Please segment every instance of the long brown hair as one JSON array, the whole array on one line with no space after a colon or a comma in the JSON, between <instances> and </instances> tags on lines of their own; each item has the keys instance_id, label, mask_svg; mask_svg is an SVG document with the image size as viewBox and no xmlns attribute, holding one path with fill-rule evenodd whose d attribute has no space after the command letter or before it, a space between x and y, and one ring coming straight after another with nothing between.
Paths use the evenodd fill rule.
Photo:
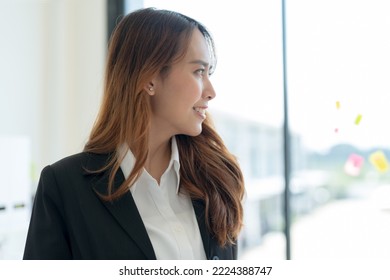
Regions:
<instances>
[{"instance_id":1,"label":"long brown hair","mask_svg":"<svg viewBox=\"0 0 390 280\"><path fill-rule=\"evenodd\" d=\"M215 58L214 45L211 35L203 25L193 19L176 12L149 8L136 11L125 16L118 24L111 37L108 51L103 98L99 113L84 151L98 154L112 153L111 161L99 171L111 169L107 195L100 194L103 199L110 201L117 199L126 193L142 172L148 155L149 132L151 116L151 107L144 86L157 74L164 75L172 64L181 59L185 54L193 31L197 28L204 36L210 48L213 58ZM207 227L221 245L234 243L242 226L243 214L241 202L244 191L243 177L236 160L227 149L207 118L203 123L201 135L195 137L176 135L180 158L180 190L185 191L194 199L199 199L204 202ZM118 189L113 190L113 181L123 159L117 152L122 143L127 143L136 159L135 165L129 176Z\"/></svg>"}]
</instances>

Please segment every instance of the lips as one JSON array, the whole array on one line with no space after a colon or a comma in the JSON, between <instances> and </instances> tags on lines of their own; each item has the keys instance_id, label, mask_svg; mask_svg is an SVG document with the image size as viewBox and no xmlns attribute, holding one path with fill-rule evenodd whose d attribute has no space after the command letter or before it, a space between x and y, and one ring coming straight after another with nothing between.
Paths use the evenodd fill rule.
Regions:
<instances>
[{"instance_id":1,"label":"lips","mask_svg":"<svg viewBox=\"0 0 390 280\"><path fill-rule=\"evenodd\" d=\"M206 111L207 107L193 107L193 110L197 112L199 116L200 115L204 120L206 117Z\"/></svg>"},{"instance_id":2,"label":"lips","mask_svg":"<svg viewBox=\"0 0 390 280\"><path fill-rule=\"evenodd\" d=\"M204 108L196 107L192 108L197 112L202 113L200 114L205 114L206 113L206 109Z\"/></svg>"}]
</instances>

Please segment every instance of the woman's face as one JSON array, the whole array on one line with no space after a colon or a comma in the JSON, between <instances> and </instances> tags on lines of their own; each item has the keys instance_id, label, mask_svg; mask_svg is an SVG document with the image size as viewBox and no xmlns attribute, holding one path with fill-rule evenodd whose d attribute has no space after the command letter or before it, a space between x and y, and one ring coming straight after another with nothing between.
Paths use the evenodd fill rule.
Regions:
<instances>
[{"instance_id":1,"label":"woman's face","mask_svg":"<svg viewBox=\"0 0 390 280\"><path fill-rule=\"evenodd\" d=\"M204 37L198 29L195 29L191 37L188 49L183 59L171 66L168 74L164 77L159 76L152 81L153 91L147 90L151 93L152 119L152 128L158 131L156 132L169 137L179 134L183 134L193 136L199 135L202 130L202 123L206 117L205 113L208 107L208 102L216 96L212 85L209 79L211 64L211 58L208 46Z\"/></svg>"}]
</instances>

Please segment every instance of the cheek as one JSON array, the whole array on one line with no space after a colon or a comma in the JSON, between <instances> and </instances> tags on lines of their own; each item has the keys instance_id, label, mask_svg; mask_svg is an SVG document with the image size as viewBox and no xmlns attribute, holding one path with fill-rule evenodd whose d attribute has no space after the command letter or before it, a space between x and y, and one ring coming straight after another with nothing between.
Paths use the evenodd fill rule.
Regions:
<instances>
[{"instance_id":1,"label":"cheek","mask_svg":"<svg viewBox=\"0 0 390 280\"><path fill-rule=\"evenodd\" d=\"M175 112L180 113L188 112L201 99L202 93L202 89L203 85L201 81L191 76L180 77L176 77L175 81L169 81L161 92L157 92L156 100L155 105L155 110L163 110L166 112L171 110L171 113L175 114Z\"/></svg>"},{"instance_id":2,"label":"cheek","mask_svg":"<svg viewBox=\"0 0 390 280\"><path fill-rule=\"evenodd\" d=\"M201 98L202 92L200 86L193 82L192 83L192 84L188 83L188 84L177 89L177 90L172 98L172 103L176 104L180 106L184 109L184 108L188 107L192 108L199 100Z\"/></svg>"},{"instance_id":3,"label":"cheek","mask_svg":"<svg viewBox=\"0 0 390 280\"><path fill-rule=\"evenodd\" d=\"M188 86L187 90L186 95L188 99L195 103L196 102L200 99L201 99L203 89L203 85L202 81L196 80L194 81L192 81L191 85Z\"/></svg>"}]
</instances>

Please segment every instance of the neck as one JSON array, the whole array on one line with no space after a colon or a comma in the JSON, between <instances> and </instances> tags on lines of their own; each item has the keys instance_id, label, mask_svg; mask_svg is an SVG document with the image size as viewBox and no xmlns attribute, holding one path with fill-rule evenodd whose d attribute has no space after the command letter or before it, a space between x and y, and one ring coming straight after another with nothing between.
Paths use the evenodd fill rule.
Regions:
<instances>
[{"instance_id":1,"label":"neck","mask_svg":"<svg viewBox=\"0 0 390 280\"><path fill-rule=\"evenodd\" d=\"M171 143L170 138L165 137L165 138L161 137L161 134L151 132L150 135L148 156L145 164L145 168L150 175L159 183L162 175L168 167L171 155Z\"/></svg>"}]
</instances>

